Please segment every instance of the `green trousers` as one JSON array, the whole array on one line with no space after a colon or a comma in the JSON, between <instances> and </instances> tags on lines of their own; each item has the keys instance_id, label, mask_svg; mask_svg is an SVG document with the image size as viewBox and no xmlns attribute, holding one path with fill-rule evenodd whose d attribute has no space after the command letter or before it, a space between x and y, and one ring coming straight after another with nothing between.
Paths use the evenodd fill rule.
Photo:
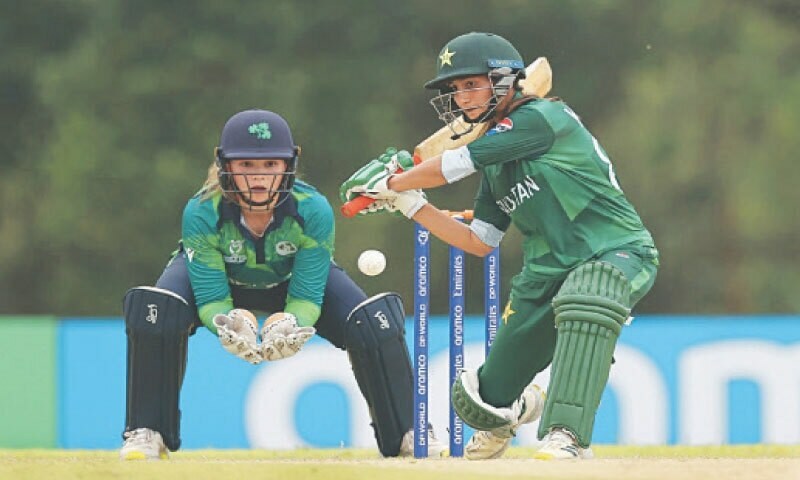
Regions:
<instances>
[{"instance_id":1,"label":"green trousers","mask_svg":"<svg viewBox=\"0 0 800 480\"><path fill-rule=\"evenodd\" d=\"M480 394L483 400L493 406L504 407L511 405L538 373L547 368L553 359L557 332L554 322L554 314L551 302L566 278L533 281L520 274L513 279L511 295L502 315L502 322L487 359L479 370ZM633 307L650 289L654 283L658 266L658 254L654 248L637 246L610 251L592 259L610 263L620 269L631 283L632 288L629 308Z\"/></svg>"}]
</instances>

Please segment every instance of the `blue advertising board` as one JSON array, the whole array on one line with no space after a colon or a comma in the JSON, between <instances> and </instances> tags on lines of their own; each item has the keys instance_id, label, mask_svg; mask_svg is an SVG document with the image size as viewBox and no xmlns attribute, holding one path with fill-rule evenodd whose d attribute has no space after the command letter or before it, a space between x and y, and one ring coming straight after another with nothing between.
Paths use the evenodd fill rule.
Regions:
<instances>
[{"instance_id":1,"label":"blue advertising board","mask_svg":"<svg viewBox=\"0 0 800 480\"><path fill-rule=\"evenodd\" d=\"M594 437L595 444L687 444L800 443L800 316L727 317L677 316L641 316L624 329L615 354L616 361L598 413ZM218 448L375 447L366 406L352 377L346 353L315 337L297 357L254 367L222 351L214 335L202 329L190 339L188 368L181 396L183 448ZM57 341L58 446L63 448L108 449L119 448L124 424L126 339L122 320L66 318L59 322ZM448 323L445 317L432 317L429 323L429 419L444 438L448 420ZM476 368L484 357L484 318L470 315L464 322L465 367ZM536 426L521 428L515 442L520 445L535 445ZM549 374L547 370L534 379L545 388ZM407 342L411 346L413 326L407 319Z\"/></svg>"}]
</instances>

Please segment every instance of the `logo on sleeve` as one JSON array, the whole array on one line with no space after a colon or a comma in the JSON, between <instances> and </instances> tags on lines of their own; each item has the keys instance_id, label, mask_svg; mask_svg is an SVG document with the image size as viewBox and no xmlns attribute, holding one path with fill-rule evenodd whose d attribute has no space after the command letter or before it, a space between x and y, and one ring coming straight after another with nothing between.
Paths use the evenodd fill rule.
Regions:
<instances>
[{"instance_id":1,"label":"logo on sleeve","mask_svg":"<svg viewBox=\"0 0 800 480\"><path fill-rule=\"evenodd\" d=\"M246 255L242 255L244 241L240 239L236 240L230 240L228 249L230 254L222 257L226 263L231 263L238 264L245 263L247 259Z\"/></svg>"},{"instance_id":2,"label":"logo on sleeve","mask_svg":"<svg viewBox=\"0 0 800 480\"><path fill-rule=\"evenodd\" d=\"M499 122L495 127L489 130L486 134L486 136L490 136L501 133L509 131L513 129L513 121L509 118L505 118Z\"/></svg>"}]
</instances>

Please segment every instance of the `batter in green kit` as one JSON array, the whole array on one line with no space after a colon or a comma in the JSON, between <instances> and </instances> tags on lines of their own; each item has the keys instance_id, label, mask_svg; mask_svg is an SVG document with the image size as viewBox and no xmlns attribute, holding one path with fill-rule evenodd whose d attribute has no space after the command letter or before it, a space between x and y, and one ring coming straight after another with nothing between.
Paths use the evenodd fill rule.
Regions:
<instances>
[{"instance_id":1,"label":"batter in green kit","mask_svg":"<svg viewBox=\"0 0 800 480\"><path fill-rule=\"evenodd\" d=\"M624 273L627 280L637 282L624 306L629 309L651 287L655 274L655 253L652 238L619 188L607 156L571 110L563 102L537 99L518 108L499 126L466 147L476 167L484 173L475 206L475 217L504 232L512 222L524 235L524 269L514 278L511 296L503 314L503 323L489 357L480 371L481 396L491 404L508 405L518 397L520 390L532 380L532 375L546 368L552 358L556 333L551 302L569 272L591 258L614 265ZM517 368L520 364L534 366L534 372Z\"/></svg>"},{"instance_id":2,"label":"batter in green kit","mask_svg":"<svg viewBox=\"0 0 800 480\"><path fill-rule=\"evenodd\" d=\"M616 342L634 306L653 285L659 260L653 240L621 189L608 155L571 109L561 100L522 96L518 84L524 62L511 44L495 34L471 33L452 39L440 52L436 77L425 86L441 91L432 101L444 121L461 116L469 128L486 128L486 133L466 146L442 153L411 169L405 152L388 151L352 176L342 187L343 200L348 201L361 194L379 199L385 210L398 210L423 225L444 241L482 257L498 245L512 222L523 234L524 265L513 281L511 294L502 316L502 324L486 362L476 371L463 371L453 387L453 405L463 420L477 430L465 449L468 459L499 458L518 428L541 417L539 435L545 442L535 457L542 459L582 459L591 457L590 442L600 397L606 385ZM477 171L482 174L471 226L461 225L428 203L418 189L453 183ZM531 382L552 363L547 396Z\"/></svg>"}]
</instances>

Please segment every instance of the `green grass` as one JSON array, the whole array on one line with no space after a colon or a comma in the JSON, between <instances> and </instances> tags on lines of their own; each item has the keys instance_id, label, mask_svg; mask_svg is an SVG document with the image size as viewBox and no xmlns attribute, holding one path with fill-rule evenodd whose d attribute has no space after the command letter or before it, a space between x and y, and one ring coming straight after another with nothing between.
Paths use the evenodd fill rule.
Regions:
<instances>
[{"instance_id":1,"label":"green grass","mask_svg":"<svg viewBox=\"0 0 800 480\"><path fill-rule=\"evenodd\" d=\"M472 462L462 459L417 460L413 459L381 459L375 450L334 449L324 450L313 449L284 451L247 450L190 450L173 453L168 462L120 462L116 451L54 450L0 450L0 479L41 479L48 478L89 480L135 478L144 478L201 480L246 478L303 480L310 479L352 480L367 479L427 480L445 478L464 480L495 478L517 478L570 480L585 479L669 479L740 478L777 479L800 478L800 446L739 445L711 447L647 447L599 446L594 448L596 459L592 461L568 462L544 462L531 460L534 448L510 448L503 460Z\"/></svg>"}]
</instances>

